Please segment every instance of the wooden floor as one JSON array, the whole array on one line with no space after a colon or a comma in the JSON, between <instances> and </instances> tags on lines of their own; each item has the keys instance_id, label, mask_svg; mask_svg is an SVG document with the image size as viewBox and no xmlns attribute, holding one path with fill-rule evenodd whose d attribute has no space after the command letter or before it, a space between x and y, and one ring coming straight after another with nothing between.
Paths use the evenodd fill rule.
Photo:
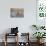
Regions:
<instances>
[{"instance_id":1,"label":"wooden floor","mask_svg":"<svg viewBox=\"0 0 46 46\"><path fill-rule=\"evenodd\" d=\"M11 42L10 44L9 42L7 46L15 46L15 42L13 43ZM37 46L37 43L32 43L34 42L30 43L30 46ZM3 41L2 44L0 41L0 46L4 46L4 45ZM43 43L45 44L40 46L46 46L46 43ZM24 46L25 46L25 45L24 44Z\"/></svg>"}]
</instances>

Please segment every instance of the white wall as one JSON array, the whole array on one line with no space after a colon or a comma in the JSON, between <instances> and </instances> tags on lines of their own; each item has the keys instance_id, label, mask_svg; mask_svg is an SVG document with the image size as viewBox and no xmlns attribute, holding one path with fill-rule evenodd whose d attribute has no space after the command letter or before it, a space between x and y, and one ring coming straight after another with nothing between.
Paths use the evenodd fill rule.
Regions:
<instances>
[{"instance_id":1,"label":"white wall","mask_svg":"<svg viewBox=\"0 0 46 46\"><path fill-rule=\"evenodd\" d=\"M31 36L32 35L32 31L30 27L32 24L36 24L36 0L0 0L0 34L1 34L6 31L6 29L13 27L19 26L17 27L19 27L19 31L22 32L30 32ZM10 18L10 8L24 8L24 18ZM7 32L8 32L8 31L7 30Z\"/></svg>"}]
</instances>

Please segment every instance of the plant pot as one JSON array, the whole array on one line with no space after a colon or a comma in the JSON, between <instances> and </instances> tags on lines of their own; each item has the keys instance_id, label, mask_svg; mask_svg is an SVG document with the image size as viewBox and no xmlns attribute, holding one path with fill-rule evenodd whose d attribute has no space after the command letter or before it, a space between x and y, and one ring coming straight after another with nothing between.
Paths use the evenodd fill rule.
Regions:
<instances>
[{"instance_id":1,"label":"plant pot","mask_svg":"<svg viewBox=\"0 0 46 46\"><path fill-rule=\"evenodd\" d=\"M39 39L36 41L40 44L43 43L45 39Z\"/></svg>"},{"instance_id":2,"label":"plant pot","mask_svg":"<svg viewBox=\"0 0 46 46\"><path fill-rule=\"evenodd\" d=\"M40 39L37 39L37 43L40 43Z\"/></svg>"},{"instance_id":3,"label":"plant pot","mask_svg":"<svg viewBox=\"0 0 46 46\"><path fill-rule=\"evenodd\" d=\"M40 43L44 43L44 40L46 39L40 39Z\"/></svg>"}]
</instances>

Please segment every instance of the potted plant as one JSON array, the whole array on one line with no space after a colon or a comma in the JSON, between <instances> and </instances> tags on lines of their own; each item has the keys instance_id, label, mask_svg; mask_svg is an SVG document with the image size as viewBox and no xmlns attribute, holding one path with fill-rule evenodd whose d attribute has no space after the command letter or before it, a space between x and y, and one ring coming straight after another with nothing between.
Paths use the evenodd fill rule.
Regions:
<instances>
[{"instance_id":1,"label":"potted plant","mask_svg":"<svg viewBox=\"0 0 46 46\"><path fill-rule=\"evenodd\" d=\"M43 36L46 36L45 34L46 34L45 32L36 32L33 34L37 39L38 43L40 43L40 41L42 38L46 38Z\"/></svg>"}]
</instances>

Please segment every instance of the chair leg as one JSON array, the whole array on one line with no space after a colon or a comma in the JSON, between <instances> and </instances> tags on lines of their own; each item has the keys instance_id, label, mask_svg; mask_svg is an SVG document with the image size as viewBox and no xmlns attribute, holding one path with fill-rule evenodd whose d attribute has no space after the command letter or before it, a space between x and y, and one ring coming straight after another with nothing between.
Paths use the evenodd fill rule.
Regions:
<instances>
[{"instance_id":1,"label":"chair leg","mask_svg":"<svg viewBox=\"0 0 46 46\"><path fill-rule=\"evenodd\" d=\"M5 41L5 46L7 46L7 34L5 34L5 40L4 43Z\"/></svg>"},{"instance_id":2,"label":"chair leg","mask_svg":"<svg viewBox=\"0 0 46 46\"><path fill-rule=\"evenodd\" d=\"M5 41L4 45L5 43L5 46L7 46L7 42Z\"/></svg>"},{"instance_id":3,"label":"chair leg","mask_svg":"<svg viewBox=\"0 0 46 46\"><path fill-rule=\"evenodd\" d=\"M18 33L16 39L17 41L15 46L19 46L18 43Z\"/></svg>"},{"instance_id":4,"label":"chair leg","mask_svg":"<svg viewBox=\"0 0 46 46\"><path fill-rule=\"evenodd\" d=\"M17 46L18 46L18 33L17 35Z\"/></svg>"}]
</instances>

